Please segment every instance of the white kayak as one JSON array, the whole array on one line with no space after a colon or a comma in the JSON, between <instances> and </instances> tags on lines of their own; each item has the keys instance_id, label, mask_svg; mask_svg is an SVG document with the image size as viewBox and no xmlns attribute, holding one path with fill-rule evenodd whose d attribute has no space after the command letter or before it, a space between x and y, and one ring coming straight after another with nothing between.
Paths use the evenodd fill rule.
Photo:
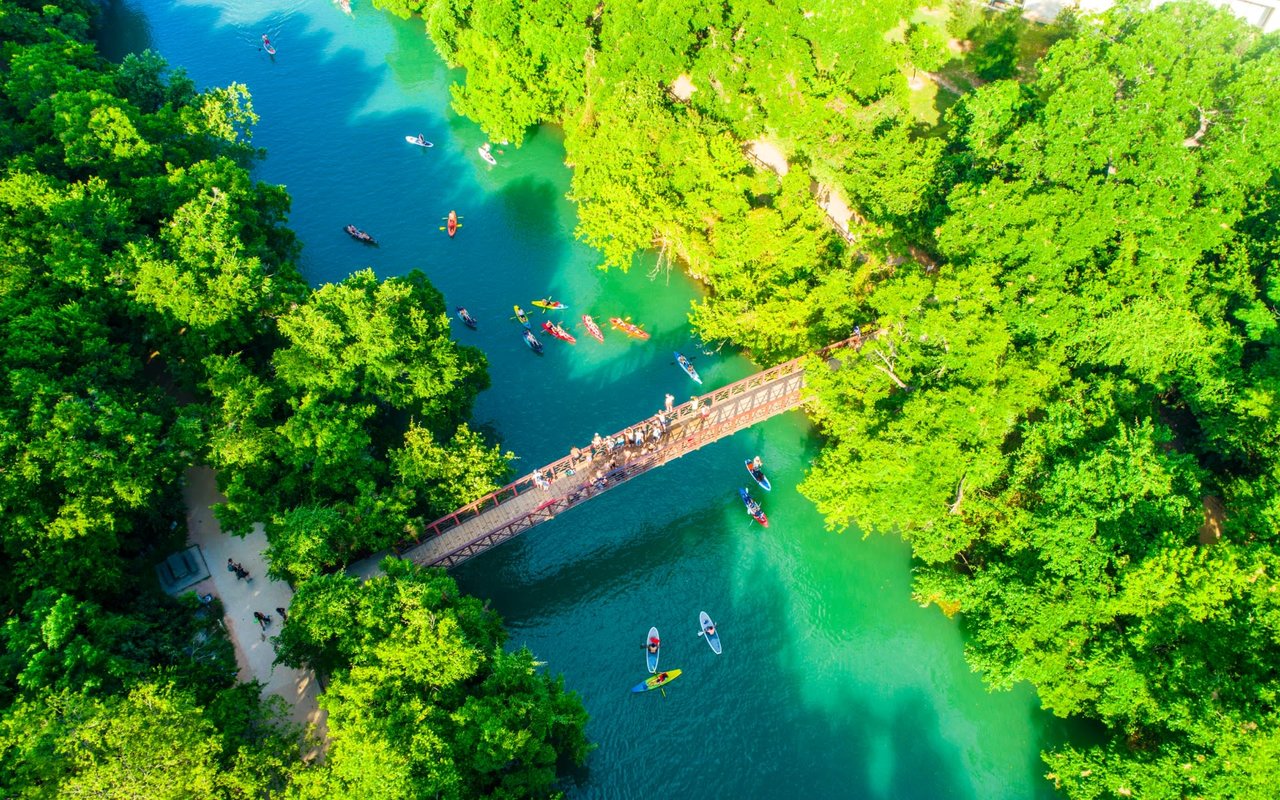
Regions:
<instances>
[{"instance_id":1,"label":"white kayak","mask_svg":"<svg viewBox=\"0 0 1280 800\"><path fill-rule=\"evenodd\" d=\"M485 146L481 146L476 149L480 155L485 161L491 165L496 165L497 162L495 157L491 153L489 148Z\"/></svg>"},{"instance_id":2,"label":"white kayak","mask_svg":"<svg viewBox=\"0 0 1280 800\"><path fill-rule=\"evenodd\" d=\"M715 631L715 624L711 619L707 613L704 611L700 613L699 622L702 634L715 654L721 654L722 649L718 631L714 632L707 632L710 630Z\"/></svg>"},{"instance_id":3,"label":"white kayak","mask_svg":"<svg viewBox=\"0 0 1280 800\"><path fill-rule=\"evenodd\" d=\"M433 146L431 142L419 139L418 137L406 135L405 139L408 143L425 148L429 148Z\"/></svg>"}]
</instances>

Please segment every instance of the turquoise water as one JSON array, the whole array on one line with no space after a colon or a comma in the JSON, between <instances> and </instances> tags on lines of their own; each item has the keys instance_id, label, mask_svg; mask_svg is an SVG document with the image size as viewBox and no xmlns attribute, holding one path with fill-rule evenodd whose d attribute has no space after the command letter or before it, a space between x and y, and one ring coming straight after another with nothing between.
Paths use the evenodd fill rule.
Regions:
<instances>
[{"instance_id":1,"label":"turquoise water","mask_svg":"<svg viewBox=\"0 0 1280 800\"><path fill-rule=\"evenodd\" d=\"M1065 734L1026 688L990 695L962 659L964 639L958 623L910 601L910 555L898 539L826 532L818 514L794 489L819 446L806 420L794 411L652 472L464 566L455 573L465 590L490 599L507 620L514 646L526 645L584 697L596 750L565 788L574 797L786 797L801 792L815 798L1021 798L1051 795L1037 753ZM496 144L498 165L490 168L475 151L486 140L477 127L448 110L448 83L461 77L440 63L417 22L403 22L358 4L352 19L327 2L143 1L111 4L102 39L109 56L149 47L186 69L200 86L245 82L261 117L253 141L270 151L257 175L287 186L294 200L290 223L303 242L302 268L312 282L336 280L365 265L386 277L420 267L453 305L465 305L479 319L479 331L457 327L456 337L487 352L493 385L477 402L475 422L498 434L526 471L658 410L667 391L684 401L696 388L672 362L673 349L692 354L708 388L722 385L755 370L745 359L695 342L685 316L699 290L677 272L653 274L651 259L626 274L599 272L597 255L571 237L576 213L565 197L570 177L557 131L541 129L518 151ZM550 294L568 303L571 312L551 315L580 335L574 347L543 337L547 354L537 358L522 343L510 307ZM772 523L765 531L744 515L735 490L748 482L741 459L762 454L775 490L761 498ZM685 671L665 694L631 695L627 689L647 676L641 643L650 624L663 634L662 666ZM610 332L604 319L627 314L654 334L646 344ZM717 658L697 635L700 609L718 619L725 652ZM577 320L585 310L603 324L606 345L586 339ZM361 247L341 231L348 221L374 234L381 248ZM439 229L451 208L463 217L454 240ZM434 146L410 147L403 137L423 133ZM258 49L264 32L278 49L275 59Z\"/></svg>"}]
</instances>

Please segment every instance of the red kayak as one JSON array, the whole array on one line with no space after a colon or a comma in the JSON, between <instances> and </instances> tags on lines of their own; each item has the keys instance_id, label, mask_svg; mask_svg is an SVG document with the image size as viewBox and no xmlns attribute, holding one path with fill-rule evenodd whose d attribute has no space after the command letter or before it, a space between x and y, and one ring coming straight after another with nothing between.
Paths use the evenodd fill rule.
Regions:
<instances>
[{"instance_id":1,"label":"red kayak","mask_svg":"<svg viewBox=\"0 0 1280 800\"><path fill-rule=\"evenodd\" d=\"M650 338L650 335L639 327L620 318L610 318L610 322L613 327L635 338L646 340Z\"/></svg>"},{"instance_id":2,"label":"red kayak","mask_svg":"<svg viewBox=\"0 0 1280 800\"><path fill-rule=\"evenodd\" d=\"M455 210L451 210L448 215L447 220L447 231L450 238L454 237L459 226L458 217Z\"/></svg>"},{"instance_id":3,"label":"red kayak","mask_svg":"<svg viewBox=\"0 0 1280 800\"><path fill-rule=\"evenodd\" d=\"M603 334L598 326L590 315L583 315L582 319L589 335L596 339L599 343L604 344L604 339Z\"/></svg>"},{"instance_id":4,"label":"red kayak","mask_svg":"<svg viewBox=\"0 0 1280 800\"><path fill-rule=\"evenodd\" d=\"M547 333L554 337L575 345L577 339L560 326L549 321L544 321L541 326Z\"/></svg>"}]
</instances>

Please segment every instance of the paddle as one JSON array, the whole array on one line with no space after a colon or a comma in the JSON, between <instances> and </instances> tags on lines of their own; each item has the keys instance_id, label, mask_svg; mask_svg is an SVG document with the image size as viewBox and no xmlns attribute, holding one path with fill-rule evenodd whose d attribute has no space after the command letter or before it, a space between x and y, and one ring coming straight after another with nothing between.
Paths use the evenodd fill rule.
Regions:
<instances>
[{"instance_id":1,"label":"paddle","mask_svg":"<svg viewBox=\"0 0 1280 800\"><path fill-rule=\"evenodd\" d=\"M447 229L446 226L440 226L439 229L440 231L444 231ZM456 224L456 228L460 228L464 226L460 223Z\"/></svg>"}]
</instances>

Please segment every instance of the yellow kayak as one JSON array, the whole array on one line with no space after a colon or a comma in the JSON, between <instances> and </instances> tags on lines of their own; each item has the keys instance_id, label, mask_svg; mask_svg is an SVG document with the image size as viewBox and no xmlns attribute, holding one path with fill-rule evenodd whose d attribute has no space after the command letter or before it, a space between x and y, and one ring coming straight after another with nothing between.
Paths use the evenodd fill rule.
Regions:
<instances>
[{"instance_id":1,"label":"yellow kayak","mask_svg":"<svg viewBox=\"0 0 1280 800\"><path fill-rule=\"evenodd\" d=\"M632 688L630 692L637 693L644 692L663 687L681 675L682 671L679 669L673 669L660 672Z\"/></svg>"}]
</instances>

